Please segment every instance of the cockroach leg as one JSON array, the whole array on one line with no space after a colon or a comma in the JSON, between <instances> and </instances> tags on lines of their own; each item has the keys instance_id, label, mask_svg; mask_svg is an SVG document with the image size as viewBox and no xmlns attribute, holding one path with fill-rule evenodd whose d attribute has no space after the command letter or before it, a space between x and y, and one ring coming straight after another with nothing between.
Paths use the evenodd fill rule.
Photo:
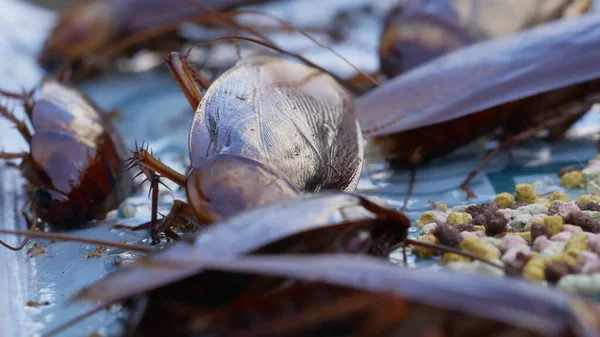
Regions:
<instances>
[{"instance_id":1,"label":"cockroach leg","mask_svg":"<svg viewBox=\"0 0 600 337\"><path fill-rule=\"evenodd\" d=\"M166 57L164 59L172 74L180 88L181 89L193 110L195 112L202 98L202 95L198 89L196 83L200 81L198 72L190 67L180 53L172 52Z\"/></svg>"},{"instance_id":2,"label":"cockroach leg","mask_svg":"<svg viewBox=\"0 0 600 337\"><path fill-rule=\"evenodd\" d=\"M119 118L121 114L119 110L115 109L106 113L106 117L110 119L110 120L114 120Z\"/></svg>"},{"instance_id":3,"label":"cockroach leg","mask_svg":"<svg viewBox=\"0 0 600 337\"><path fill-rule=\"evenodd\" d=\"M540 132L552 126L559 125L572 118L575 113L573 112L568 112L553 118L549 119L535 127L527 130L515 135L508 139L493 150L485 157L475 169L471 171L465 180L461 183L460 188L467 193L467 199L477 197L468 186L474 177L489 164L490 161L502 151L536 136Z\"/></svg>"},{"instance_id":4,"label":"cockroach leg","mask_svg":"<svg viewBox=\"0 0 600 337\"><path fill-rule=\"evenodd\" d=\"M401 244L407 244L415 246L419 246L436 250L452 253L466 257L470 258L473 260L479 261L493 267L503 270L505 273L510 274L516 275L519 273L513 269L509 267L500 265L479 256L475 254L450 247L411 239L407 239Z\"/></svg>"},{"instance_id":5,"label":"cockroach leg","mask_svg":"<svg viewBox=\"0 0 600 337\"><path fill-rule=\"evenodd\" d=\"M153 244L157 244L161 241L158 235L158 223L157 219L158 209L158 197L160 178L154 172L150 172L149 179L151 183L150 192L152 195L152 201L151 224L151 236Z\"/></svg>"},{"instance_id":6,"label":"cockroach leg","mask_svg":"<svg viewBox=\"0 0 600 337\"><path fill-rule=\"evenodd\" d=\"M25 160L29 158L29 153L24 152L16 153L12 153L1 151L0 152L0 159L9 160L16 159L20 159Z\"/></svg>"},{"instance_id":7,"label":"cockroach leg","mask_svg":"<svg viewBox=\"0 0 600 337\"><path fill-rule=\"evenodd\" d=\"M28 231L8 230L0 229L0 234L21 235L27 235L32 238L44 239L71 242L76 242L95 245L100 245L120 249L142 252L146 253L152 251L153 249L149 247L139 245L127 244L116 242L92 239L59 233L51 233L36 231Z\"/></svg>"},{"instance_id":8,"label":"cockroach leg","mask_svg":"<svg viewBox=\"0 0 600 337\"><path fill-rule=\"evenodd\" d=\"M131 151L133 155L128 162L129 167L139 166L140 167L144 167L158 174L162 177L166 178L175 183L181 187L185 187L186 183L186 176L174 170L160 161L156 158L149 152L147 148L139 147L136 143L136 151Z\"/></svg>"},{"instance_id":9,"label":"cockroach leg","mask_svg":"<svg viewBox=\"0 0 600 337\"><path fill-rule=\"evenodd\" d=\"M410 199L412 195L414 188L416 177L416 168L411 166L410 173L409 187L407 193L407 194L404 200L403 205L400 211L403 212L407 210L408 202Z\"/></svg>"},{"instance_id":10,"label":"cockroach leg","mask_svg":"<svg viewBox=\"0 0 600 337\"><path fill-rule=\"evenodd\" d=\"M170 228L180 225L188 223L196 223L195 215L194 217L191 209L188 204L180 200L175 200L170 212L167 216L163 218L159 227L158 226L158 231L162 231L169 237L175 240L179 239L179 236Z\"/></svg>"},{"instance_id":11,"label":"cockroach leg","mask_svg":"<svg viewBox=\"0 0 600 337\"><path fill-rule=\"evenodd\" d=\"M10 112L9 112L7 108L3 106L0 106L0 116L4 117L5 118L16 126L17 129L24 139L29 143L31 140L32 135L31 134L28 127L27 126L24 122L18 119Z\"/></svg>"},{"instance_id":12,"label":"cockroach leg","mask_svg":"<svg viewBox=\"0 0 600 337\"><path fill-rule=\"evenodd\" d=\"M110 302L105 304L102 304L88 311L83 313L68 321L62 324L50 331L40 336L43 337L50 337L54 336L68 328L85 319L99 312L104 309L108 309L108 308L113 305L117 302Z\"/></svg>"}]
</instances>

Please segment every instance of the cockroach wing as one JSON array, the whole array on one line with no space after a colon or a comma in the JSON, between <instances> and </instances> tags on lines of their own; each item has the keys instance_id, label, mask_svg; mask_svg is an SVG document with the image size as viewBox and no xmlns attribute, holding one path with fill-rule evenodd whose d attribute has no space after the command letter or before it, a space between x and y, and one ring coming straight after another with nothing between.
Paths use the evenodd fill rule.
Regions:
<instances>
[{"instance_id":1,"label":"cockroach wing","mask_svg":"<svg viewBox=\"0 0 600 337\"><path fill-rule=\"evenodd\" d=\"M237 154L269 165L281 172L301 190L311 192L327 189L355 190L362 166L362 138L353 100L332 77L313 68L265 55L251 55L240 60L236 66L225 73L209 87L196 112L190 134L190 147L191 163L195 167L207 156L219 154Z\"/></svg>"},{"instance_id":2,"label":"cockroach wing","mask_svg":"<svg viewBox=\"0 0 600 337\"><path fill-rule=\"evenodd\" d=\"M143 258L132 266L116 272L86 289L77 296L79 300L107 302L132 296L172 283L198 273L202 270L202 263L196 263L195 259L210 256L223 256L228 257L251 252L268 244L296 234L315 229L335 226L346 220L374 217L372 213L359 206L359 197L339 192L335 193L322 192L318 194L306 194L293 199L249 210L219 223L214 224L205 230L192 242L180 242L165 251L147 258Z\"/></svg>"},{"instance_id":3,"label":"cockroach wing","mask_svg":"<svg viewBox=\"0 0 600 337\"><path fill-rule=\"evenodd\" d=\"M575 20L562 20L506 38L476 44L432 61L414 69L357 99L359 118L365 136L370 137L385 135L439 123L454 119L511 101L571 85L593 80L600 76L600 67L596 66L600 53L600 14L587 14Z\"/></svg>"},{"instance_id":4,"label":"cockroach wing","mask_svg":"<svg viewBox=\"0 0 600 337\"><path fill-rule=\"evenodd\" d=\"M600 331L594 331L593 322L585 322L574 317L580 301L557 291L516 280L479 275L460 275L443 271L417 270L404 269L386 261L366 256L337 254L339 255L275 256L261 256L257 255L231 258L204 258L205 269L286 277L307 281L317 281L369 291L393 294L409 300L446 309L503 322L538 332L544 336L563 336L568 328L579 332L578 336L597 336Z\"/></svg>"}]
</instances>

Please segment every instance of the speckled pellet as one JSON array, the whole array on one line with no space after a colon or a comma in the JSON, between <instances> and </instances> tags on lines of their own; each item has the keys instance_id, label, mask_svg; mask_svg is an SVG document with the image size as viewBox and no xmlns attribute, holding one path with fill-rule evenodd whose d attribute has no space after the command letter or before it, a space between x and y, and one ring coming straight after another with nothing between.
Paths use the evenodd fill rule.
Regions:
<instances>
[{"instance_id":1,"label":"speckled pellet","mask_svg":"<svg viewBox=\"0 0 600 337\"><path fill-rule=\"evenodd\" d=\"M494 198L493 202L497 204L501 207L504 208L508 208L514 203L515 199L515 198L512 194L505 192L499 194Z\"/></svg>"},{"instance_id":2,"label":"speckled pellet","mask_svg":"<svg viewBox=\"0 0 600 337\"><path fill-rule=\"evenodd\" d=\"M469 237L464 238L460 245L460 249L471 252L481 257L489 260L498 259L499 255L498 251L492 246L488 244L480 238L474 237L469 236Z\"/></svg>"},{"instance_id":3,"label":"speckled pellet","mask_svg":"<svg viewBox=\"0 0 600 337\"><path fill-rule=\"evenodd\" d=\"M558 190L560 191L557 191L553 192L550 198L551 201L561 201L568 202L570 201L570 197L562 191Z\"/></svg>"},{"instance_id":4,"label":"speckled pellet","mask_svg":"<svg viewBox=\"0 0 600 337\"><path fill-rule=\"evenodd\" d=\"M565 173L561 178L561 186L562 186L569 189L579 188L583 188L584 186L581 172L577 171L572 171Z\"/></svg>"},{"instance_id":5,"label":"speckled pellet","mask_svg":"<svg viewBox=\"0 0 600 337\"><path fill-rule=\"evenodd\" d=\"M449 214L447 219L447 223L452 224L468 224L469 222L469 213L453 212Z\"/></svg>"},{"instance_id":6,"label":"speckled pellet","mask_svg":"<svg viewBox=\"0 0 600 337\"><path fill-rule=\"evenodd\" d=\"M519 184L515 187L517 198L518 200L526 202L530 204L533 204L537 198L537 194L536 193L533 185L529 184Z\"/></svg>"}]
</instances>

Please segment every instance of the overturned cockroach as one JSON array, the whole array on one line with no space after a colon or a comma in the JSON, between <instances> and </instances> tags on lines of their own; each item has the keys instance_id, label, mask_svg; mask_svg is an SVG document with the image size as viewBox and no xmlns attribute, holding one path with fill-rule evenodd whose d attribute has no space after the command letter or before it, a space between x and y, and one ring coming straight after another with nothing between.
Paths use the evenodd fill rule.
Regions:
<instances>
[{"instance_id":1,"label":"overturned cockroach","mask_svg":"<svg viewBox=\"0 0 600 337\"><path fill-rule=\"evenodd\" d=\"M379 49L380 71L390 78L445 54L480 41L507 36L531 27L566 17L573 17L586 12L590 9L593 0L548 0L542 5L536 1L476 0L455 0L453 1L410 1L406 4L391 11L385 21ZM510 17L510 20L497 20L505 17Z\"/></svg>"},{"instance_id":2,"label":"overturned cockroach","mask_svg":"<svg viewBox=\"0 0 600 337\"><path fill-rule=\"evenodd\" d=\"M465 144L497 127L503 127L504 142L486 158L480 167L473 171L461 186L465 190L470 180L487 161L501 150L534 136L543 130L549 130L549 139L557 139L598 100L600 70L594 64L600 53L596 46L600 41L600 15L590 13L575 20L562 20L506 38L480 43L454 52L416 68L357 99L363 136L371 138L384 156L395 164L414 166Z\"/></svg>"},{"instance_id":3,"label":"overturned cockroach","mask_svg":"<svg viewBox=\"0 0 600 337\"><path fill-rule=\"evenodd\" d=\"M330 189L353 192L356 187L362 167L363 153L361 132L355 113L354 102L344 89L328 75L314 68L286 61L275 56L253 55L244 58L217 79L202 97L194 81L194 72L179 53L172 53L167 59L167 63L193 109L197 108L189 135L190 160L192 167L187 176L177 173L156 159L144 148L138 148L131 159L131 166L137 165L150 174L154 189L158 187L158 176L165 177L186 189L190 209L183 211L186 219L206 224L216 222L246 209L294 196L301 192L314 192ZM189 206L179 201L172 212L163 222L163 228L169 228L171 219ZM153 200L154 214L156 209L157 195ZM153 238L157 240L155 228Z\"/></svg>"},{"instance_id":4,"label":"overturned cockroach","mask_svg":"<svg viewBox=\"0 0 600 337\"><path fill-rule=\"evenodd\" d=\"M267 275L311 282L307 283L289 283L269 293L246 293L230 304L211 312L193 311L192 318L169 336L195 336L205 334L213 336L310 336L314 335L375 336L558 336L592 337L600 334L600 307L595 303L556 291L516 280L499 279L481 275L462 275L439 271L402 269L388 262L366 256L330 255L302 256L248 256L233 258L213 256L204 259L206 269L239 273L234 275ZM132 336L143 336L145 331L160 331L163 322L156 315L153 320L143 321Z\"/></svg>"},{"instance_id":5,"label":"overturned cockroach","mask_svg":"<svg viewBox=\"0 0 600 337\"><path fill-rule=\"evenodd\" d=\"M107 213L117 207L134 189L132 175L126 171L125 161L127 154L123 141L107 115L87 97L76 89L54 80L44 80L38 91L31 94L23 94L0 92L2 95L22 100L26 114L33 128L33 135L25 122L19 120L4 107L0 107L0 115L12 122L29 145L29 152L13 153L0 152L0 160L20 159L21 163L18 167L33 190L30 201L33 218L25 217L32 229L39 219L57 228L73 229L92 220L104 219ZM24 242L18 248L23 248Z\"/></svg>"},{"instance_id":6,"label":"overturned cockroach","mask_svg":"<svg viewBox=\"0 0 600 337\"><path fill-rule=\"evenodd\" d=\"M385 208L365 198L342 192L322 192L315 194L305 194L292 199L249 210L208 227L193 240L183 240L161 253L144 258L110 275L84 290L77 296L78 300L112 303L142 294L146 301L141 313L134 315L141 318L140 332L144 335L157 317L163 317L161 328L154 331L153 335L177 335L179 331L185 331L186 323L193 312L207 310L233 299L241 292L263 291L273 287L273 282L237 277L229 278L220 273L202 273L202 264L195 264L193 260L208 257L221 257L260 253L267 254L325 252L345 252L387 256L394 246L401 243L418 245L422 244L406 238L410 222L399 212ZM197 308L193 310L171 310L177 308Z\"/></svg>"},{"instance_id":7,"label":"overturned cockroach","mask_svg":"<svg viewBox=\"0 0 600 337\"><path fill-rule=\"evenodd\" d=\"M216 12L242 5L267 1L248 0L94 0L80 0L64 10L53 30L50 34L39 56L40 65L49 70L54 69L68 61L77 62L93 56L111 56L115 53L129 54L141 46L153 50L173 50L181 40L177 34L177 28L186 22L197 22L218 25L221 18L216 17Z\"/></svg>"}]
</instances>

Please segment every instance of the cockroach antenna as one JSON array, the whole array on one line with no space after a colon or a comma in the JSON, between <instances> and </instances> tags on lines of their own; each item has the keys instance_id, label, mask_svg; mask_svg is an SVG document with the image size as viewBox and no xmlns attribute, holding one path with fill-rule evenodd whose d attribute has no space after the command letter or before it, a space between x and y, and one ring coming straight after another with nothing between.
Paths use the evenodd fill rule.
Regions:
<instances>
[{"instance_id":1,"label":"cockroach antenna","mask_svg":"<svg viewBox=\"0 0 600 337\"><path fill-rule=\"evenodd\" d=\"M337 75L327 70L302 56L298 54L291 52L285 50L273 44L268 43L264 41L253 38L240 36L224 36L216 39L198 44L199 45L210 45L213 43L224 40L229 40L236 39L243 40L257 44L271 49L278 52L295 58L302 62L306 65L316 69L333 77L336 81L349 90L355 94L360 92L361 90L351 83L346 82Z\"/></svg>"},{"instance_id":2,"label":"cockroach antenna","mask_svg":"<svg viewBox=\"0 0 600 337\"><path fill-rule=\"evenodd\" d=\"M32 231L8 230L0 229L0 234L19 235L25 235L33 238L72 242L76 242L96 245L100 245L114 248L134 251L147 253L153 251L153 249L149 247L139 245L129 244L86 238L59 233L51 233Z\"/></svg>"}]
</instances>

